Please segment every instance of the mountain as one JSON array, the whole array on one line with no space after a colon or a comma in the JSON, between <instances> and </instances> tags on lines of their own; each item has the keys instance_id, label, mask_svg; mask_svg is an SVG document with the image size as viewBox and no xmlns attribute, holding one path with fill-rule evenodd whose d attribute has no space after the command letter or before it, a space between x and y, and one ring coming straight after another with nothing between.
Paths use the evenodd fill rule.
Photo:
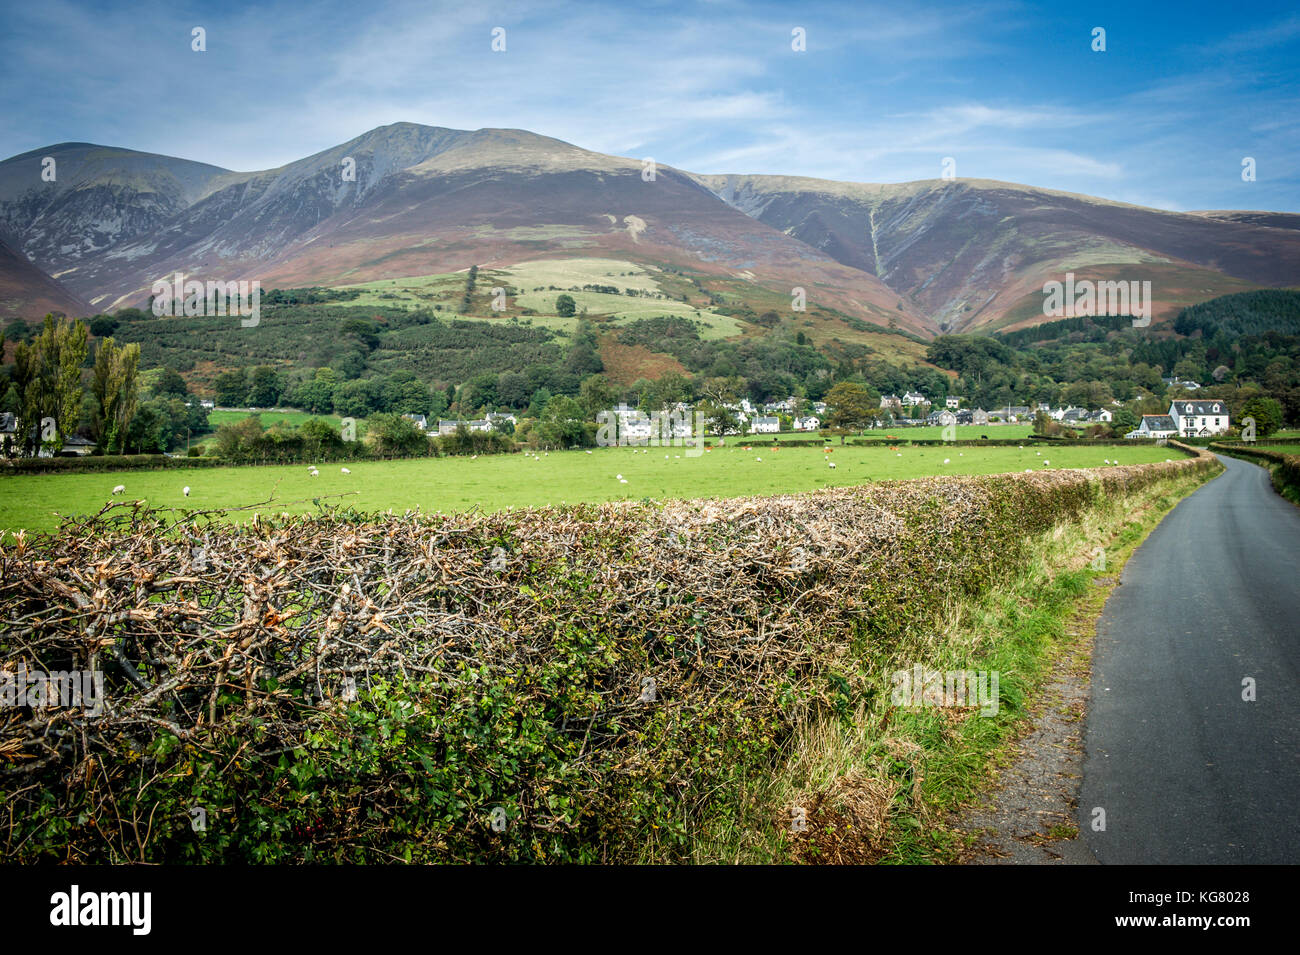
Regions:
<instances>
[{"instance_id":1,"label":"mountain","mask_svg":"<svg viewBox=\"0 0 1300 955\"><path fill-rule=\"evenodd\" d=\"M889 328L927 339L942 331L994 331L1042 323L1043 284L1073 271L1079 279L1150 280L1158 323L1188 304L1256 288L1300 284L1300 215L1260 212L1175 213L991 180L935 180L896 184L850 183L782 176L698 175L661 164L648 176L639 161L598 153L520 129L458 130L397 122L276 169L243 173L176 158L80 143L51 146L0 162L0 237L48 275L10 270L10 284L31 281L35 303L54 280L101 311L147 303L151 284L178 271L196 279L259 279L263 288L335 286L511 266L524 261L603 258L686 274L701 297L744 316L770 311L788 316L797 288L816 306L798 324L817 344ZM47 156L56 162L55 182L40 177Z\"/></svg>"},{"instance_id":2,"label":"mountain","mask_svg":"<svg viewBox=\"0 0 1300 955\"><path fill-rule=\"evenodd\" d=\"M1289 230L1300 230L1300 214L1262 211L1227 210L1203 210L1189 213L1189 214L1216 219Z\"/></svg>"},{"instance_id":3,"label":"mountain","mask_svg":"<svg viewBox=\"0 0 1300 955\"><path fill-rule=\"evenodd\" d=\"M1068 270L1096 279L1151 280L1157 316L1171 317L1186 304L1258 286L1282 286L1300 283L1300 234L1275 227L1300 217L1262 213L1173 213L1084 196L988 180L931 180L897 184L864 184L780 176L698 176L696 180L732 206L823 251L844 264L875 274L948 331L985 331L1040 322L1043 282L1062 279Z\"/></svg>"},{"instance_id":4,"label":"mountain","mask_svg":"<svg viewBox=\"0 0 1300 955\"><path fill-rule=\"evenodd\" d=\"M0 318L6 321L16 318L34 319L56 310L71 316L81 317L93 314L95 310L87 303L71 293L58 282L42 272L25 257L0 238Z\"/></svg>"},{"instance_id":5,"label":"mountain","mask_svg":"<svg viewBox=\"0 0 1300 955\"><path fill-rule=\"evenodd\" d=\"M0 163L0 228L16 241L16 247L41 269L53 274L135 237L153 233L204 196L210 187L235 174L211 165L130 150L83 143L66 143L31 151Z\"/></svg>"},{"instance_id":6,"label":"mountain","mask_svg":"<svg viewBox=\"0 0 1300 955\"><path fill-rule=\"evenodd\" d=\"M601 256L665 266L685 267L729 281L747 282L789 303L794 287L807 288L810 299L883 327L889 324L926 336L937 329L923 313L902 303L881 281L729 207L683 172L661 165L648 182L639 162L589 151L523 130L486 129L469 132L401 123L375 129L353 140L272 171L194 174L189 193L163 188L168 170L153 170L146 187L121 195L124 217L134 222L158 214L148 228L119 229L119 240L67 261L50 252L50 245L73 244L80 234L75 219L61 220L62 233L0 198L0 210L33 258L60 268L59 279L103 310L146 301L152 283L179 270L197 279L259 279L263 288L357 283L396 276L413 276L548 257ZM354 164L355 180L343 179L346 160ZM171 200L164 218L162 197Z\"/></svg>"}]
</instances>

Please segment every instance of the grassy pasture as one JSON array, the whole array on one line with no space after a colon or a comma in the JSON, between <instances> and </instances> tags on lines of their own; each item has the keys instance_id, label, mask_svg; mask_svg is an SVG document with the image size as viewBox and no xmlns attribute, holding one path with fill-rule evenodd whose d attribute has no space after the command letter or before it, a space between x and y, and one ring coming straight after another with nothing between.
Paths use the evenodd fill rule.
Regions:
<instances>
[{"instance_id":1,"label":"grassy pasture","mask_svg":"<svg viewBox=\"0 0 1300 955\"><path fill-rule=\"evenodd\" d=\"M657 271L624 260L588 258L525 261L505 269L484 269L478 275L475 298L487 295L493 287L510 285L519 291L505 312L487 317L479 315L461 315L456 311L464 291L465 272L401 277L338 287L361 290L361 296L354 300L329 303L341 307L367 306L413 308L442 304L446 319L503 321L513 317L563 333L572 332L579 319L555 315L555 299L563 292L550 289L551 285L563 290L584 285L603 285L652 292L663 292ZM733 337L742 333L742 323L734 319L669 298L651 298L585 291L566 291L590 317L603 316L617 324L665 314L703 322L702 337L706 339ZM522 308L534 309L536 315L520 316Z\"/></svg>"},{"instance_id":2,"label":"grassy pasture","mask_svg":"<svg viewBox=\"0 0 1300 955\"><path fill-rule=\"evenodd\" d=\"M946 448L860 448L835 446L830 454L817 447L774 448L769 444L730 438L726 445L692 459L683 448L617 448L521 455L347 463L352 473L343 475L340 463L320 464L320 477L312 478L306 465L231 467L189 472L163 471L18 475L0 476L0 530L52 530L61 515L92 513L113 499L111 488L122 483L127 491L116 500L144 500L153 506L204 509L252 505L274 496L276 502L264 511L313 512L312 497L347 494L330 500L364 511L452 511L645 498L703 498L777 494L941 474L988 474L1042 469L1104 467L1104 458L1130 465L1178 458L1178 452L1158 447ZM186 484L192 488L188 499L181 492ZM245 520L250 511L233 516Z\"/></svg>"},{"instance_id":3,"label":"grassy pasture","mask_svg":"<svg viewBox=\"0 0 1300 955\"><path fill-rule=\"evenodd\" d=\"M314 418L321 418L336 428L340 427L342 418L338 415L328 414L314 414L306 412L257 412L235 411L211 411L208 415L209 423L213 432L220 426L233 424L255 415L259 417L263 426L268 428L277 423L281 423L297 427Z\"/></svg>"}]
</instances>

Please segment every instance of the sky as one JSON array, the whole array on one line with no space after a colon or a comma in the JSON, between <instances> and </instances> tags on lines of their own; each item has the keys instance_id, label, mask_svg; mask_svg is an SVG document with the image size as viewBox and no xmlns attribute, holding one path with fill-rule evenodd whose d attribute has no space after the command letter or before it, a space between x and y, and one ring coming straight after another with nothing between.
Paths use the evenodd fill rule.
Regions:
<instances>
[{"instance_id":1,"label":"sky","mask_svg":"<svg viewBox=\"0 0 1300 955\"><path fill-rule=\"evenodd\" d=\"M402 121L462 129L518 127L600 151L706 173L798 175L863 182L895 182L938 178L948 157L956 177L998 179L1174 210L1259 209L1300 212L1300 6L1280 3L888 3L572 2L453 3L419 0L104 3L87 0L0 1L0 158L71 140L168 154L242 171L272 168L334 146L377 126ZM194 28L204 29L206 51L192 50ZM1253 159L1254 181L1243 180L1243 161Z\"/></svg>"}]
</instances>

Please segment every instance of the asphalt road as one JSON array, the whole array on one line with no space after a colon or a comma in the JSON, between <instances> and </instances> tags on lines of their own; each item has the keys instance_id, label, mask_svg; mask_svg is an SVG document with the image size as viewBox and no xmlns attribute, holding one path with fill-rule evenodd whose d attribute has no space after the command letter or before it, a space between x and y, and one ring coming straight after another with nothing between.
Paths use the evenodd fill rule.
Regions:
<instances>
[{"instance_id":1,"label":"asphalt road","mask_svg":"<svg viewBox=\"0 0 1300 955\"><path fill-rule=\"evenodd\" d=\"M1078 817L1087 848L1104 864L1251 863L1300 864L1300 510L1272 491L1266 471L1256 465L1220 456L1227 471L1179 503L1132 556L1098 623ZM1256 702L1243 702L1243 679L1255 680ZM1105 811L1105 831L1094 830L1097 806Z\"/></svg>"}]
</instances>

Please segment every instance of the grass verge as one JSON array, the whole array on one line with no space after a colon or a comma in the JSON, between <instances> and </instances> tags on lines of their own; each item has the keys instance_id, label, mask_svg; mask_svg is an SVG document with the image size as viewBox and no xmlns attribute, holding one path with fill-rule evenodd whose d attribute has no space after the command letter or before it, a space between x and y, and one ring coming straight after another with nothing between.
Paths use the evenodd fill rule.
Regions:
<instances>
[{"instance_id":1,"label":"grass verge","mask_svg":"<svg viewBox=\"0 0 1300 955\"><path fill-rule=\"evenodd\" d=\"M708 840L696 846L695 861L705 863L770 863L774 862L922 864L959 862L974 837L954 826L954 814L997 783L996 770L1014 756L1013 743L1031 728L1036 694L1059 663L1088 670L1096 620L1128 557L1169 510L1207 478L1194 476L1176 478L1099 504L1080 521L1042 534L1032 542L1029 561L978 600L953 599L943 628L879 653L877 690L849 721L824 720L800 728L772 776L750 792L737 792L731 811L718 815ZM907 708L891 700L891 674L916 664L932 669L998 672L1000 704L995 715L982 716L979 705ZM1075 838L1077 830L1060 826L1050 839ZM754 817L767 820L759 829L752 827Z\"/></svg>"}]
</instances>

